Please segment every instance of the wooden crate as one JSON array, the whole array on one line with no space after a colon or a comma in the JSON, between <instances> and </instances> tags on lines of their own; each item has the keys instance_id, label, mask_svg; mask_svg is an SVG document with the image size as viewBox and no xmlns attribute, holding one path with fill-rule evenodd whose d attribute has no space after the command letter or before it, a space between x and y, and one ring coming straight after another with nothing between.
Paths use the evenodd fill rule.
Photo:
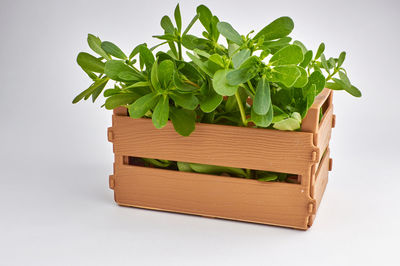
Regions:
<instances>
[{"instance_id":1,"label":"wooden crate","mask_svg":"<svg viewBox=\"0 0 400 266\"><path fill-rule=\"evenodd\" d=\"M113 150L115 155L114 172L110 177L110 188L114 189L115 201L120 205L175 212L281 226L303 229L309 228L313 222L327 183L328 173L333 163L329 156L329 142L335 119L332 102L332 91L324 89L316 98L302 124L301 132L290 132L266 129L239 127L211 124L197 124L194 132L187 138L176 133L170 121L163 129L155 129L150 119L130 119L125 108L118 108L114 110L112 125L108 130L108 138L113 144ZM300 180L299 184L275 182L264 182L255 180L177 171L129 165L128 156L159 159L279 172L297 175ZM319 117L321 107L324 114L320 121ZM243 148L244 141L249 148Z\"/></svg>"}]
</instances>

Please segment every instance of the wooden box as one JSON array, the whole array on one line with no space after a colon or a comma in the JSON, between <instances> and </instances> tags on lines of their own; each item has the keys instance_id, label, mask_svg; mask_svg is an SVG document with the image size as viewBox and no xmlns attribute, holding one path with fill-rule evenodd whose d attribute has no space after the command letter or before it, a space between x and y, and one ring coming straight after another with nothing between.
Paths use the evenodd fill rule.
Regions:
<instances>
[{"instance_id":1,"label":"wooden box","mask_svg":"<svg viewBox=\"0 0 400 266\"><path fill-rule=\"evenodd\" d=\"M133 119L128 116L126 108L118 108L114 110L112 125L108 130L108 138L113 144L113 150L115 154L114 171L109 180L110 188L114 190L115 201L120 205L190 214L303 229L309 228L313 222L327 183L328 172L332 167L329 151L329 142L335 119L332 102L332 91L324 89L316 98L302 124L301 132L291 132L275 130L199 123L193 133L187 138L176 133L170 121L163 129L155 129L150 119ZM138 157L168 160L289 173L298 177L299 183L265 182L249 179L184 172L139 166L129 164L129 157ZM323 114L322 120L319 116L321 107Z\"/></svg>"}]
</instances>

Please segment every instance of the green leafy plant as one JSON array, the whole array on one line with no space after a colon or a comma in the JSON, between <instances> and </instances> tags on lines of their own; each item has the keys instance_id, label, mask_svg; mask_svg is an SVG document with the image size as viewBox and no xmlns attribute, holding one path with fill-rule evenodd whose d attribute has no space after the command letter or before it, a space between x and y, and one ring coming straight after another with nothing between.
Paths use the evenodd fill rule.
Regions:
<instances>
[{"instance_id":1,"label":"green leafy plant","mask_svg":"<svg viewBox=\"0 0 400 266\"><path fill-rule=\"evenodd\" d=\"M322 42L315 54L299 41L288 37L295 25L290 17L280 17L263 28L251 38L253 31L245 36L239 34L228 22L222 22L204 5L197 6L197 13L182 32L182 19L178 4L174 11L175 26L169 16L165 16L160 20L164 34L152 36L163 41L159 44L148 49L146 43L137 45L128 56L116 45L108 41L102 41L96 36L89 34L87 39L89 46L98 56L94 56L84 52L79 53L77 62L93 81L92 85L72 101L76 103L91 96L94 103L110 80L115 81L114 87L106 90L103 95L107 98L104 107L110 109L126 105L132 118L150 117L156 128L163 128L170 119L179 135L188 136L195 128L195 122L212 123L270 128L282 130L297 130L317 94L325 87L335 90L344 90L356 97L361 97L361 92L351 84L346 71L342 66L346 56L344 51L336 58L326 59L324 54L325 46ZM189 30L198 19L205 29L201 37L189 35ZM168 45L168 51L155 52L161 45ZM221 35L226 39L227 45L218 43ZM183 57L183 49L187 49L188 62ZM247 98L252 99L252 105L248 104Z\"/></svg>"},{"instance_id":2,"label":"green leafy plant","mask_svg":"<svg viewBox=\"0 0 400 266\"><path fill-rule=\"evenodd\" d=\"M79 65L92 80L92 85L74 98L73 103L89 99L96 100L110 81L115 83L104 91L105 109L113 109L119 106L127 107L131 118L151 118L155 128L163 128L170 119L177 133L188 137L195 129L196 122L286 130L299 130L302 121L317 95L326 87L333 90L344 90L356 97L361 97L361 92L351 83L343 66L346 55L343 51L337 58L331 57L327 59L324 53L325 46L322 42L315 53L303 44L289 36L295 25L290 17L281 17L273 21L255 34L251 31L245 35L239 34L230 23L219 20L205 5L198 6L195 15L187 26L183 29L179 3L174 10L174 23L168 15L161 19L162 34L152 36L161 41L158 45L149 48L146 43L136 45L128 56L118 46L108 41L103 41L89 33L87 41L95 56L85 52L79 53L77 59ZM198 20L204 28L201 36L190 35L189 31ZM163 46L167 46L166 51L159 50Z\"/></svg>"}]
</instances>

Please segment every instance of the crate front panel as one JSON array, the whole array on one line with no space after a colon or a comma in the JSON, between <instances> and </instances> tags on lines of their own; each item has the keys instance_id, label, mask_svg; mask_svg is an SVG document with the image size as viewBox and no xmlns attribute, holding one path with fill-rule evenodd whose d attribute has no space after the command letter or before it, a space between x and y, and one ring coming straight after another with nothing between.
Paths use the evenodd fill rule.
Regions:
<instances>
[{"instance_id":1,"label":"crate front panel","mask_svg":"<svg viewBox=\"0 0 400 266\"><path fill-rule=\"evenodd\" d=\"M127 165L121 165L117 171L114 190L116 202L121 205L138 207L198 215L276 225L285 226L307 230L309 197L301 185L295 184L268 182L270 183L244 179L175 171Z\"/></svg>"},{"instance_id":2,"label":"crate front panel","mask_svg":"<svg viewBox=\"0 0 400 266\"><path fill-rule=\"evenodd\" d=\"M196 124L196 130L188 137L183 137L176 133L170 121L163 129L156 129L150 119L135 119L125 116L119 116L113 115L112 137L114 153L130 156L159 159L233 167L297 174L305 173L316 160L317 148L313 144L313 134L305 132L286 132L274 130L227 126L210 124Z\"/></svg>"}]
</instances>

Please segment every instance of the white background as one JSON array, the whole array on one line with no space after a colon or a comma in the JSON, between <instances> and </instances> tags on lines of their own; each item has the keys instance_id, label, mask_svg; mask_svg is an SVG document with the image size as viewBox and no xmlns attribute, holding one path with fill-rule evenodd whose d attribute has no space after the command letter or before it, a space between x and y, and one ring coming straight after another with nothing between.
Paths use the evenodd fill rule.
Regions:
<instances>
[{"instance_id":1,"label":"white background","mask_svg":"<svg viewBox=\"0 0 400 266\"><path fill-rule=\"evenodd\" d=\"M334 168L314 226L306 232L282 228L130 208L119 207L114 203L112 191L108 189L108 176L112 171L112 147L106 138L106 128L111 125L111 112L99 108L103 99L94 105L88 102L71 105L72 98L89 85L89 80L75 62L78 51L89 51L86 41L87 32L118 44L127 54L136 45L143 42L156 43L150 36L162 33L159 21L164 14L172 15L176 1L10 1L1 0L0 8L0 141L0 265L296 265L399 265L398 246L400 217L399 124L399 48L400 4L396 1L202 1L222 20L229 21L241 34L260 29L278 16L289 15L296 21L293 36L315 50L321 41L326 42L326 56L336 56L344 49L348 54L345 66L353 83L363 91L363 98L357 99L343 92L335 93L334 100L337 123L332 135L331 148ZM191 19L200 1L180 1L185 24ZM199 33L198 25L193 32Z\"/></svg>"}]
</instances>

